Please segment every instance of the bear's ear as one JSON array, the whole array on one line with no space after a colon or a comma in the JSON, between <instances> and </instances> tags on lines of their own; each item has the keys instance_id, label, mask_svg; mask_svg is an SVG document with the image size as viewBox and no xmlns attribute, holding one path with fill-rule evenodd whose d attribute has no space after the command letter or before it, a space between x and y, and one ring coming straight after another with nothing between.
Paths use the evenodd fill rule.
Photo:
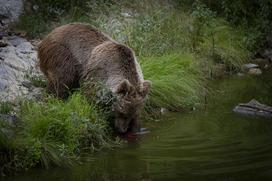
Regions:
<instances>
[{"instance_id":1,"label":"bear's ear","mask_svg":"<svg viewBox=\"0 0 272 181\"><path fill-rule=\"evenodd\" d=\"M152 85L151 81L147 80L146 79L143 83L143 90L142 94L144 98L150 90L151 89L151 85Z\"/></svg>"},{"instance_id":2,"label":"bear's ear","mask_svg":"<svg viewBox=\"0 0 272 181\"><path fill-rule=\"evenodd\" d=\"M127 79L124 79L118 86L116 92L116 93L125 95L129 93L132 87L130 83Z\"/></svg>"}]
</instances>

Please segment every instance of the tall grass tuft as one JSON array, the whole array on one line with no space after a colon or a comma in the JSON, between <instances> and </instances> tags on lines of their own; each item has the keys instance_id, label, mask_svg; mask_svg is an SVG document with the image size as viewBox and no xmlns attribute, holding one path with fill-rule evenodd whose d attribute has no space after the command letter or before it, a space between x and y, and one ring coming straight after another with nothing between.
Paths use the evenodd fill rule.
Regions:
<instances>
[{"instance_id":1,"label":"tall grass tuft","mask_svg":"<svg viewBox=\"0 0 272 181\"><path fill-rule=\"evenodd\" d=\"M193 56L190 54L173 53L171 54L158 57L141 58L141 65L144 72L145 79L151 80L153 84L151 92L149 96L149 101L148 106L155 108L166 108L173 111L180 111L187 108L191 108L197 105L202 102L202 98L205 93L205 87L204 82L205 79L202 74L198 69Z\"/></svg>"},{"instance_id":2,"label":"tall grass tuft","mask_svg":"<svg viewBox=\"0 0 272 181\"><path fill-rule=\"evenodd\" d=\"M110 130L107 123L95 106L90 104L85 97L78 93L75 93L65 102L49 96L45 102L26 101L22 103L20 116L22 120L22 124L21 124L17 134L15 154L18 159L14 160L14 164L17 169L23 169L33 167L34 165L41 164L45 167L49 167L51 165L68 166L74 164L80 155L104 148L111 148L115 143L111 138Z\"/></svg>"},{"instance_id":3,"label":"tall grass tuft","mask_svg":"<svg viewBox=\"0 0 272 181\"><path fill-rule=\"evenodd\" d=\"M229 67L239 68L243 64L250 58L250 52L247 48L244 39L243 30L236 30L229 25L226 21L218 19L218 20L212 23L215 23L211 26L205 27L205 33L203 36L203 40L200 45L201 51L202 56L206 57L210 57L214 63L223 63Z\"/></svg>"}]
</instances>

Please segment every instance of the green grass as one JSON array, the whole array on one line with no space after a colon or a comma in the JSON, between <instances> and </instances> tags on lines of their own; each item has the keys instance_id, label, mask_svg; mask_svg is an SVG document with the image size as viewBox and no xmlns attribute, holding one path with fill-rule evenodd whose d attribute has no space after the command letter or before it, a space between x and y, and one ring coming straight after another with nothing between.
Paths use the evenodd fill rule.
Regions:
<instances>
[{"instance_id":1,"label":"green grass","mask_svg":"<svg viewBox=\"0 0 272 181\"><path fill-rule=\"evenodd\" d=\"M18 170L27 169L39 165L41 165L47 168L51 165L65 166L69 166L77 162L79 156L93 152L104 148L108 149L118 145L111 137L111 130L106 120L95 106L89 103L86 98L79 93L75 93L66 102L49 96L45 102L27 101L22 102L19 116L21 120L16 132L16 136L12 141L12 147L9 148L12 156L9 162L5 163L5 165L11 165L10 167L14 170Z\"/></svg>"},{"instance_id":2,"label":"green grass","mask_svg":"<svg viewBox=\"0 0 272 181\"><path fill-rule=\"evenodd\" d=\"M13 25L14 28L22 31L25 32L28 37L33 38L41 35L44 34L50 30L50 24L44 19L43 15L37 14L24 14L20 16L19 21L19 22Z\"/></svg>"},{"instance_id":3,"label":"green grass","mask_svg":"<svg viewBox=\"0 0 272 181\"><path fill-rule=\"evenodd\" d=\"M13 110L13 106L11 102L1 102L0 105L0 114L8 114Z\"/></svg>"},{"instance_id":4,"label":"green grass","mask_svg":"<svg viewBox=\"0 0 272 181\"><path fill-rule=\"evenodd\" d=\"M179 54L171 53L173 54L166 55L159 57L150 57L141 59L141 65L144 73L145 79L152 80L152 89L149 95L148 107L157 108L166 108L173 111L179 111L197 106L201 103L206 90L205 87L205 79L202 74L197 67L198 66L195 62L195 58L190 54Z\"/></svg>"},{"instance_id":5,"label":"green grass","mask_svg":"<svg viewBox=\"0 0 272 181\"><path fill-rule=\"evenodd\" d=\"M30 73L29 73L25 75L25 78L29 80L33 86L38 87L46 87L47 83L47 81L44 76L32 74Z\"/></svg>"},{"instance_id":6,"label":"green grass","mask_svg":"<svg viewBox=\"0 0 272 181\"><path fill-rule=\"evenodd\" d=\"M200 53L201 51L202 56L211 57L215 63L223 63L230 67L238 68L247 61L249 60L250 56L250 52L247 48L244 40L245 36L243 35L244 31L241 29L236 30L230 26L227 22L223 20L218 18L211 27L205 27L204 31L205 31L200 47L201 48Z\"/></svg>"}]
</instances>

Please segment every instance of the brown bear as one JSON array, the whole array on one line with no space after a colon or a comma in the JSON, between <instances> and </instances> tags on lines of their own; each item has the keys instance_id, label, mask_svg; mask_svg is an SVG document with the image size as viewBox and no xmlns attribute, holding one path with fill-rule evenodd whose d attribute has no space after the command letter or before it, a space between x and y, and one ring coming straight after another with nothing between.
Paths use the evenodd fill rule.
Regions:
<instances>
[{"instance_id":1,"label":"brown bear","mask_svg":"<svg viewBox=\"0 0 272 181\"><path fill-rule=\"evenodd\" d=\"M144 103L146 97L151 85L150 81L145 81L140 67L134 54L133 50L126 46L115 41L105 34L89 25L78 23L72 23L57 28L51 32L48 36L43 39L38 48L39 65L41 70L45 75L48 80L48 91L58 97L63 98L67 97L71 89L77 88L85 82L89 81L94 82L101 83L111 91L117 98L116 102L112 105L112 110L115 116L114 126L119 133L124 133L130 130L134 132L138 131L139 127L139 112ZM94 90L90 87L89 91Z\"/></svg>"}]
</instances>

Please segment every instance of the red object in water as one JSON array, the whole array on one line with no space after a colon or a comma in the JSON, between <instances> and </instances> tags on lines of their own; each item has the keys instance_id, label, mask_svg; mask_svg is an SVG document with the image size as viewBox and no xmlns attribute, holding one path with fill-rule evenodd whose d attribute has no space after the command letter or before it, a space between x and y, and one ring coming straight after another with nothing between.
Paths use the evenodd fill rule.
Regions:
<instances>
[{"instance_id":1,"label":"red object in water","mask_svg":"<svg viewBox=\"0 0 272 181\"><path fill-rule=\"evenodd\" d=\"M124 134L119 134L119 138L120 137L123 139L125 139L129 141L135 141L137 140L142 136L150 132L145 129L142 129L142 127L140 131L135 133L136 132L128 132Z\"/></svg>"},{"instance_id":2,"label":"red object in water","mask_svg":"<svg viewBox=\"0 0 272 181\"><path fill-rule=\"evenodd\" d=\"M119 138L120 136L121 138L129 141L133 141L137 140L138 137L136 133L132 132L128 132L124 134L119 134Z\"/></svg>"}]
</instances>

